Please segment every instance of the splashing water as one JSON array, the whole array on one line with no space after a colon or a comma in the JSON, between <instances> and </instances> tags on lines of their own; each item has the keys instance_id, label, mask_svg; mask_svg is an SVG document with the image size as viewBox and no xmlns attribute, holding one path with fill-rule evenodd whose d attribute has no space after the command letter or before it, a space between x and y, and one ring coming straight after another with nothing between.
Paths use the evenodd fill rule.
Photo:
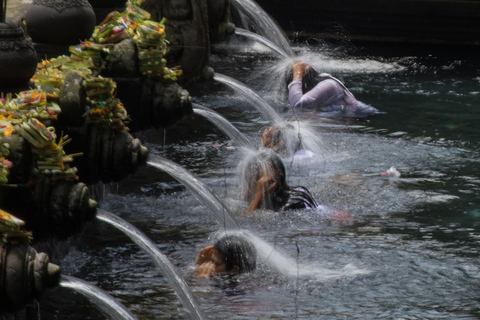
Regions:
<instances>
[{"instance_id":1,"label":"splashing water","mask_svg":"<svg viewBox=\"0 0 480 320\"><path fill-rule=\"evenodd\" d=\"M288 70L291 70L294 61L302 61L312 66L317 72L324 73L330 73L338 77L344 74L358 74L362 75L369 74L387 74L405 71L406 67L402 66L397 62L382 62L371 59L341 58L325 54L321 52L313 52L309 51L299 55L294 59L282 59L265 68L255 68L244 82L254 84L253 88L262 94L261 96L280 104L284 104L289 106L287 96L287 86L293 79L287 79Z\"/></svg>"},{"instance_id":2,"label":"splashing water","mask_svg":"<svg viewBox=\"0 0 480 320\"><path fill-rule=\"evenodd\" d=\"M272 42L266 38L255 33L241 28L236 28L235 30L235 34L243 36L249 38L266 46L272 50L276 53L286 58L292 57L289 54Z\"/></svg>"},{"instance_id":3,"label":"splashing water","mask_svg":"<svg viewBox=\"0 0 480 320\"><path fill-rule=\"evenodd\" d=\"M232 3L236 9L245 14L250 20L249 22L253 24L258 32L263 36L283 49L288 55L288 56L293 57L294 53L291 47L288 39L285 34L278 25L256 2L252 0L233 0Z\"/></svg>"},{"instance_id":4,"label":"splashing water","mask_svg":"<svg viewBox=\"0 0 480 320\"><path fill-rule=\"evenodd\" d=\"M245 230L238 230L236 231L229 231L228 234L243 236L251 242L255 247L257 251L257 263L263 264L267 265L270 269L280 273L285 276L293 278L297 277L308 278L318 281L324 281L371 273L370 270L360 269L350 264L338 269L334 270L322 267L314 263L299 263L294 259L281 252L281 251L252 233L252 232Z\"/></svg>"},{"instance_id":5,"label":"splashing water","mask_svg":"<svg viewBox=\"0 0 480 320\"><path fill-rule=\"evenodd\" d=\"M190 311L190 314L193 319L205 319L200 310L193 294L185 281L163 253L161 253L154 243L145 236L142 232L126 221L111 213L101 209L97 209L97 219L108 223L122 231L128 236L148 254L149 254L157 266L170 281L176 292L180 298Z\"/></svg>"},{"instance_id":6,"label":"splashing water","mask_svg":"<svg viewBox=\"0 0 480 320\"><path fill-rule=\"evenodd\" d=\"M214 80L221 82L228 85L240 93L259 111L269 120L275 122L279 122L283 120L276 111L272 108L268 102L267 102L251 89L247 87L247 86L236 80L223 74L215 73L214 76Z\"/></svg>"},{"instance_id":7,"label":"splashing water","mask_svg":"<svg viewBox=\"0 0 480 320\"><path fill-rule=\"evenodd\" d=\"M326 165L324 153L320 143L320 139L316 135L306 123L296 122L289 123L284 122L276 124L272 127L266 129L267 131L271 129L281 131L281 137L284 147L276 151L278 155L282 160L287 171L293 169L298 171L309 170L313 167L317 172L321 167ZM239 178L240 188L239 194L244 195L247 191L249 187L248 175L249 165L252 159L258 158L258 154L268 148L263 147L258 150L244 148L242 158L237 167L237 174ZM265 162L263 165L265 170L269 162Z\"/></svg>"},{"instance_id":8,"label":"splashing water","mask_svg":"<svg viewBox=\"0 0 480 320\"><path fill-rule=\"evenodd\" d=\"M295 120L289 122L285 121L273 124L273 126L277 132L278 131L283 143L283 148L279 155L283 158L284 162L291 162L296 160L295 155L300 151L308 151L312 153L312 156L320 157L323 153L320 137L318 135L310 126L308 122Z\"/></svg>"},{"instance_id":9,"label":"splashing water","mask_svg":"<svg viewBox=\"0 0 480 320\"><path fill-rule=\"evenodd\" d=\"M237 142L240 146L251 149L256 149L252 143L248 140L244 134L239 131L226 119L222 116L216 112L208 108L198 104L193 103L193 109L194 113L202 116L208 120L212 123L229 137Z\"/></svg>"},{"instance_id":10,"label":"splashing water","mask_svg":"<svg viewBox=\"0 0 480 320\"><path fill-rule=\"evenodd\" d=\"M261 263L267 264L271 269L291 277L297 276L314 278L318 280L326 280L367 273L368 271L358 269L349 265L339 270L332 270L309 264L304 264L297 266L293 259L286 256L269 244L249 231L242 230L240 231L238 226L235 221L235 226L227 230L228 228L220 232L231 233L238 233L247 237L256 247L258 256ZM148 164L165 171L186 185L190 185L191 190L199 194L203 197L212 192L203 190L206 186L198 185L200 181L188 181L194 178L188 171L169 161L158 156L153 156L152 161L148 161ZM234 221L229 214L227 215L222 203L213 194L205 196L207 198L201 202L208 203L217 202L214 206L215 211L221 214L219 222L224 217L229 217ZM222 205L219 211L218 205ZM255 152L251 149L250 152Z\"/></svg>"},{"instance_id":11,"label":"splashing water","mask_svg":"<svg viewBox=\"0 0 480 320\"><path fill-rule=\"evenodd\" d=\"M227 208L223 204L207 186L191 173L187 170L179 165L160 156L149 154L150 160L147 164L164 171L189 188L203 204L212 210L216 215L216 219L219 224L226 229L238 229L238 225Z\"/></svg>"},{"instance_id":12,"label":"splashing water","mask_svg":"<svg viewBox=\"0 0 480 320\"><path fill-rule=\"evenodd\" d=\"M93 302L97 307L101 311L107 316L112 319L139 320L129 310L110 295L99 288L87 282L71 276L61 275L60 287L70 288L82 294Z\"/></svg>"},{"instance_id":13,"label":"splashing water","mask_svg":"<svg viewBox=\"0 0 480 320\"><path fill-rule=\"evenodd\" d=\"M298 55L297 60L302 61L312 66L320 73L324 72L336 74L352 73L365 74L379 74L400 72L406 70L406 68L397 62L386 62L365 58L341 58L325 54L321 52L313 52L309 51Z\"/></svg>"}]
</instances>

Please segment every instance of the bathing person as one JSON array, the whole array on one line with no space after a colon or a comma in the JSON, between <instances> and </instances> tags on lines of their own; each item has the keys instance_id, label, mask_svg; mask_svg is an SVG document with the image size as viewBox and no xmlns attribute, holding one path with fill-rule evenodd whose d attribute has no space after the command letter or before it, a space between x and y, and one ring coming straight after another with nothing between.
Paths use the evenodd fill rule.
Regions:
<instances>
[{"instance_id":1,"label":"bathing person","mask_svg":"<svg viewBox=\"0 0 480 320\"><path fill-rule=\"evenodd\" d=\"M296 131L294 127L290 124L285 124L287 125L281 126L277 125L271 126L264 130L261 140L262 147L271 149L277 153L283 156L288 155L292 155L296 152L302 148L302 141L300 133Z\"/></svg>"},{"instance_id":2,"label":"bathing person","mask_svg":"<svg viewBox=\"0 0 480 320\"><path fill-rule=\"evenodd\" d=\"M310 131L307 124L296 127L290 123L283 124L276 124L265 129L261 139L261 144L263 148L269 148L276 152L281 157L285 163L307 163L310 161L315 161L320 160L319 155L323 154L318 138L314 132Z\"/></svg>"},{"instance_id":3,"label":"bathing person","mask_svg":"<svg viewBox=\"0 0 480 320\"><path fill-rule=\"evenodd\" d=\"M284 164L278 155L271 149L265 149L257 153L249 156L245 163L241 165L240 173L246 190L244 199L250 203L247 212L250 212L256 209L284 210L295 209L316 208L318 205L306 188L302 187L290 187L286 182L286 172Z\"/></svg>"},{"instance_id":4,"label":"bathing person","mask_svg":"<svg viewBox=\"0 0 480 320\"><path fill-rule=\"evenodd\" d=\"M195 276L198 278L208 278L222 273L239 274L253 271L256 267L256 249L250 242L241 236L233 235L226 235L220 239L213 245L202 248L197 256L195 261L196 267Z\"/></svg>"},{"instance_id":5,"label":"bathing person","mask_svg":"<svg viewBox=\"0 0 480 320\"><path fill-rule=\"evenodd\" d=\"M325 73L320 74L309 65L303 62L297 62L292 65L292 72L291 81L288 85L290 105L295 108L315 108L321 110L329 106L339 106L343 109L357 108L358 102L351 92L347 89L341 81L333 77L329 74ZM287 77L288 82L290 78L288 74Z\"/></svg>"}]
</instances>

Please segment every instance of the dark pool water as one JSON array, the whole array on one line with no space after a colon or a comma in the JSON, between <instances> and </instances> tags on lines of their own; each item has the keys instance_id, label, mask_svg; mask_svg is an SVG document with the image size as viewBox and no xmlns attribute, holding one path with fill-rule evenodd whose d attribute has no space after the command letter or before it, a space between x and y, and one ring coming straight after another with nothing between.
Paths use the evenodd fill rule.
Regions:
<instances>
[{"instance_id":1,"label":"dark pool water","mask_svg":"<svg viewBox=\"0 0 480 320\"><path fill-rule=\"evenodd\" d=\"M239 279L194 279L193 262L199 249L212 242L219 227L212 214L185 188L168 175L146 167L121 184L94 187L101 207L119 215L143 231L180 271L197 297L201 310L210 319L480 319L480 263L480 161L478 148L480 139L480 62L463 50L438 51L434 48L405 50L375 47L344 50L317 42L293 47L298 56L306 59L317 68L340 77L360 101L379 109L380 114L364 120L347 120L297 115L316 131L322 150L320 160L310 165L287 165L289 185L305 185L321 204L353 213L356 219L348 224L332 221L312 211L283 213L259 212L250 217L240 217L247 205L238 198L237 165L242 158L242 150L206 120L194 115L166 130L153 130L137 134L150 150L182 165L206 183L234 214L240 225L282 251L302 268L317 269L311 276L289 276L270 270L260 263L256 273ZM90 224L82 236L62 246L64 250L53 256L67 274L86 280L110 293L141 319L188 319L188 314L166 280L153 265L148 256L118 230L97 221ZM211 63L216 71L242 81L262 95L284 118L295 119L288 107L281 79L273 80L289 62L281 61L261 46L232 41L215 48ZM206 82L189 89L195 101L220 113L257 145L268 121L241 96L222 84ZM42 319L104 319L103 315L85 298L66 289L58 288L47 292L42 300ZM345 274L332 279L322 275L321 270L349 270L348 268L368 270L366 274ZM398 179L381 176L392 165L402 174Z\"/></svg>"}]
</instances>

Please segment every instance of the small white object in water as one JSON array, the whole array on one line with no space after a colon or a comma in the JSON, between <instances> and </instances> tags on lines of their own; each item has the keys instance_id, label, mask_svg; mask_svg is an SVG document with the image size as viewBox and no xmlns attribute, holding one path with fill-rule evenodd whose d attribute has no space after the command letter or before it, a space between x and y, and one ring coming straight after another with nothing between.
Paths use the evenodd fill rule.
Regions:
<instances>
[{"instance_id":1,"label":"small white object in water","mask_svg":"<svg viewBox=\"0 0 480 320\"><path fill-rule=\"evenodd\" d=\"M316 156L312 151L304 149L299 149L301 150L296 151L293 157L286 158L284 161L287 163L293 161L298 162L302 162L310 160L315 158Z\"/></svg>"},{"instance_id":2,"label":"small white object in water","mask_svg":"<svg viewBox=\"0 0 480 320\"><path fill-rule=\"evenodd\" d=\"M389 167L391 168L387 170L382 172L381 174L382 176L386 176L391 177L398 178L402 175L398 172L398 170L392 166L393 167Z\"/></svg>"}]
</instances>

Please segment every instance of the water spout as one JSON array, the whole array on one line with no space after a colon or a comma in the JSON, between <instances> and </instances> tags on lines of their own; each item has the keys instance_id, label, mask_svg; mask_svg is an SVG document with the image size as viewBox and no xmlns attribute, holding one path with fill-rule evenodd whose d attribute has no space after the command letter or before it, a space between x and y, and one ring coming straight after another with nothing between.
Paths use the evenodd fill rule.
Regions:
<instances>
[{"instance_id":1,"label":"water spout","mask_svg":"<svg viewBox=\"0 0 480 320\"><path fill-rule=\"evenodd\" d=\"M280 122L283 120L276 111L272 108L268 102L267 102L255 92L251 89L246 86L242 83L232 78L225 75L219 73L215 73L213 78L217 81L221 82L228 85L240 93L259 111L269 120L275 122Z\"/></svg>"},{"instance_id":2,"label":"water spout","mask_svg":"<svg viewBox=\"0 0 480 320\"><path fill-rule=\"evenodd\" d=\"M286 58L291 58L294 57L290 55L281 48L275 44L271 41L264 37L255 33L242 28L237 27L235 30L235 34L243 36L254 40L266 46L272 50L276 53Z\"/></svg>"},{"instance_id":3,"label":"water spout","mask_svg":"<svg viewBox=\"0 0 480 320\"><path fill-rule=\"evenodd\" d=\"M208 108L198 104L193 103L193 109L194 113L202 116L208 120L225 133L229 137L237 142L241 146L250 149L256 149L254 145L237 129L227 120L222 116L216 112Z\"/></svg>"},{"instance_id":4,"label":"water spout","mask_svg":"<svg viewBox=\"0 0 480 320\"><path fill-rule=\"evenodd\" d=\"M208 187L190 172L181 166L160 156L156 155L150 154L148 164L169 174L188 188L192 192L193 192L198 199L215 213L217 222L226 229L238 229L239 227L237 223L233 218L231 213Z\"/></svg>"},{"instance_id":5,"label":"water spout","mask_svg":"<svg viewBox=\"0 0 480 320\"><path fill-rule=\"evenodd\" d=\"M157 266L168 279L183 302L188 307L192 319L205 319L200 310L193 294L185 281L170 262L166 256L159 250L153 242L149 239L138 229L126 221L111 213L101 209L97 209L97 219L109 223L125 233L128 236L148 254L149 254Z\"/></svg>"},{"instance_id":6,"label":"water spout","mask_svg":"<svg viewBox=\"0 0 480 320\"><path fill-rule=\"evenodd\" d=\"M107 293L99 288L87 282L71 276L63 275L62 274L60 282L60 287L70 288L82 294L94 303L100 311L101 311L107 316L112 319L119 320L123 319L126 320L139 320L128 309Z\"/></svg>"},{"instance_id":7,"label":"water spout","mask_svg":"<svg viewBox=\"0 0 480 320\"><path fill-rule=\"evenodd\" d=\"M250 22L254 25L256 29L261 35L270 40L274 43L279 47L283 48L283 51L287 53L288 56L292 57L295 55L289 43L289 41L285 34L278 25L256 2L252 0L233 0L232 3L236 9L245 14L251 20Z\"/></svg>"}]
</instances>

